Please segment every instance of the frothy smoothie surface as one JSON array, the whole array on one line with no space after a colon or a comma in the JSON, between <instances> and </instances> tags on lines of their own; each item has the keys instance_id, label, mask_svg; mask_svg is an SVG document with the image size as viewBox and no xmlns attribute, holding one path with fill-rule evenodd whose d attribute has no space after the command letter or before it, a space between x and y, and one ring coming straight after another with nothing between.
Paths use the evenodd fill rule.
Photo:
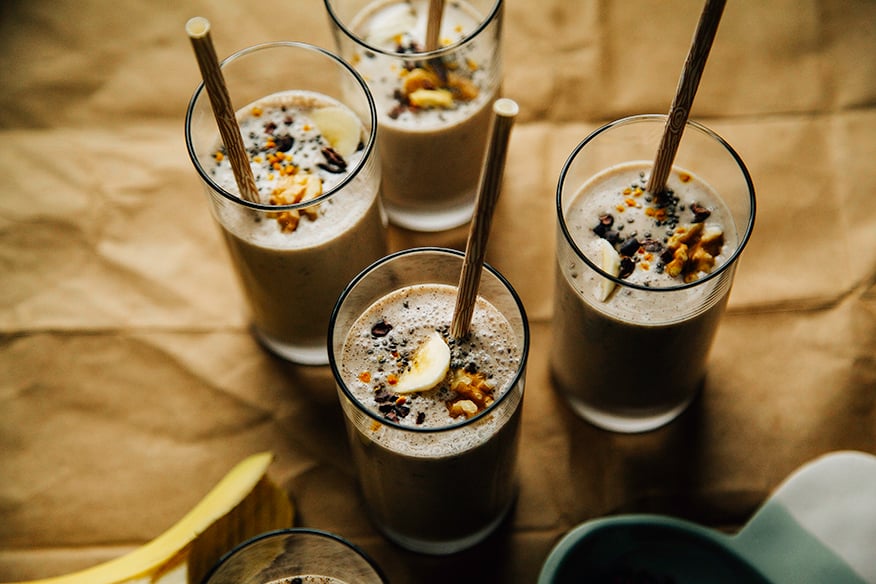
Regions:
<instances>
[{"instance_id":1,"label":"frothy smoothie surface","mask_svg":"<svg viewBox=\"0 0 876 584\"><path fill-rule=\"evenodd\" d=\"M510 324L494 306L482 298L478 298L469 336L460 340L450 338L449 329L456 298L456 286L429 284L405 287L389 294L375 303L355 322L345 342L340 373L358 401L385 419L405 425L428 428L449 426L478 414L499 398L513 380L520 364L521 352ZM416 352L436 331L450 348L450 367L443 380L430 390L400 395L393 390L412 365Z\"/></svg>"},{"instance_id":2,"label":"frothy smoothie surface","mask_svg":"<svg viewBox=\"0 0 876 584\"><path fill-rule=\"evenodd\" d=\"M357 117L344 105L324 95L305 91L289 91L267 96L238 110L238 121L262 204L270 205L290 205L316 199L339 183L359 162L363 154L363 127ZM340 192L339 196L303 209L283 211L268 215L269 220L253 226L249 238L261 239L265 245L275 248L306 247L345 230L363 214L371 203L370 197ZM220 143L214 153L215 165L209 170L215 182L231 193L238 193L232 169L224 147Z\"/></svg>"},{"instance_id":3,"label":"frothy smoothie surface","mask_svg":"<svg viewBox=\"0 0 876 584\"><path fill-rule=\"evenodd\" d=\"M485 88L491 72L487 66L491 59L486 44L474 43L458 51L434 60L410 61L404 63L377 58L369 50L361 50L353 56L353 64L362 74L371 87L380 112L389 119L383 122L395 126L424 129L443 126L455 120L467 119L493 97ZM370 5L358 15L353 24L354 31L370 45L403 56L424 51L429 0L400 1L394 0L380 0ZM484 17L466 2L450 1L445 4L439 41L441 46L450 46L464 39L475 30Z\"/></svg>"},{"instance_id":4,"label":"frothy smoothie surface","mask_svg":"<svg viewBox=\"0 0 876 584\"><path fill-rule=\"evenodd\" d=\"M585 255L606 272L632 283L647 287L665 288L693 282L712 272L726 262L738 244L734 222L728 209L711 187L694 174L674 168L667 182L667 190L659 197L645 191L651 165L647 162L633 162L613 167L596 176L583 186L570 203L566 215L566 223L576 244ZM588 270L573 270L571 275L583 297L601 303L606 311L620 310L624 302L625 291ZM638 306L630 310L632 318L639 321L648 312L648 307Z\"/></svg>"}]
</instances>

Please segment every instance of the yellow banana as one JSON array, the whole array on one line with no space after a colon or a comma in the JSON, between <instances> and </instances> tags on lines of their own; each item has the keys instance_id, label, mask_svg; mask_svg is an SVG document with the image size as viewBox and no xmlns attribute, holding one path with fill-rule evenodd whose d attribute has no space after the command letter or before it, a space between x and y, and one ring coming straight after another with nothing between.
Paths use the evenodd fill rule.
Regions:
<instances>
[{"instance_id":1,"label":"yellow banana","mask_svg":"<svg viewBox=\"0 0 876 584\"><path fill-rule=\"evenodd\" d=\"M284 491L271 482L266 472L274 456L266 452L252 455L236 465L195 507L165 532L149 542L125 555L83 570L59 576L17 584L189 584L198 582L223 553L248 538L265 531L291 526L294 514L292 505Z\"/></svg>"}]
</instances>

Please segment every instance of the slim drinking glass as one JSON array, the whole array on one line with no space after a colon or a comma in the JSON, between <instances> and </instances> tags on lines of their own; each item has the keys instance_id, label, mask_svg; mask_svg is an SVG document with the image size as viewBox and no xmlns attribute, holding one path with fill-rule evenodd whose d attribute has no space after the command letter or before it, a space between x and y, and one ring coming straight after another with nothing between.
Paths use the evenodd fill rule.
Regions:
<instances>
[{"instance_id":1,"label":"slim drinking glass","mask_svg":"<svg viewBox=\"0 0 876 584\"><path fill-rule=\"evenodd\" d=\"M426 232L443 231L463 224L471 218L486 145L492 103L499 95L502 79L502 46L501 37L503 8L501 0L465 0L446 2L436 47L427 47L426 36L429 0L325 0L338 53L355 66L369 84L377 106L383 182L382 196L390 221L403 228Z\"/></svg>"},{"instance_id":2,"label":"slim drinking glass","mask_svg":"<svg viewBox=\"0 0 876 584\"><path fill-rule=\"evenodd\" d=\"M225 59L221 66L238 119L259 192L258 202L241 198L203 84L199 85L189 103L184 131L190 158L204 185L214 219L222 231L233 266L248 302L255 336L272 352L293 362L312 365L327 364L325 333L335 298L355 274L386 253L386 222L378 197L380 173L376 147L376 110L369 90L358 73L338 57L318 47L296 42L274 42L246 48Z\"/></svg>"},{"instance_id":3,"label":"slim drinking glass","mask_svg":"<svg viewBox=\"0 0 876 584\"><path fill-rule=\"evenodd\" d=\"M447 554L475 545L495 530L511 507L516 491L516 460L529 340L529 330L523 306L510 284L494 269L485 265L480 283L478 299L469 336L456 340L448 337L463 253L442 248L416 248L392 254L364 270L343 292L334 311L329 332L330 355L360 485L367 510L379 530L391 540L408 549L429 554ZM451 348L447 367L435 386L418 393L402 391L406 374L424 368L422 337L435 339L438 334Z\"/></svg>"},{"instance_id":4,"label":"slim drinking glass","mask_svg":"<svg viewBox=\"0 0 876 584\"><path fill-rule=\"evenodd\" d=\"M655 195L645 189L666 119L663 115L638 115L614 121L594 131L573 150L560 175L556 203L558 229L551 372L555 385L577 414L597 426L617 432L640 432L655 429L678 416L694 398L705 379L707 357L727 302L739 258L752 232L755 213L755 195L752 180L740 156L716 133L696 122L688 122L665 192Z\"/></svg>"}]
</instances>

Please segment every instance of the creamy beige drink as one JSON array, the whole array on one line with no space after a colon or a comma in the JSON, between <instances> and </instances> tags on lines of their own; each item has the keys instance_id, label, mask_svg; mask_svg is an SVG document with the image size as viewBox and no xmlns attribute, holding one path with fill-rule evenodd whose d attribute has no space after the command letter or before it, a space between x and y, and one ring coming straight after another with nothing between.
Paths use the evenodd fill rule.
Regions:
<instances>
[{"instance_id":1,"label":"creamy beige drink","mask_svg":"<svg viewBox=\"0 0 876 584\"><path fill-rule=\"evenodd\" d=\"M677 417L696 396L704 384L707 357L731 289L736 265L753 229L755 206L753 183L738 154L718 135L699 123L688 121L665 185L649 185L650 171L668 120L665 115L637 115L614 121L594 130L572 151L560 174L557 192L557 263L550 366L554 384L578 416L599 427L616 432L642 432L656 429Z\"/></svg>"},{"instance_id":2,"label":"creamy beige drink","mask_svg":"<svg viewBox=\"0 0 876 584\"><path fill-rule=\"evenodd\" d=\"M428 0L377 0L360 9L345 28L357 41L343 53L363 76L371 89L378 109L383 182L382 195L391 221L403 227L424 231L435 231L458 226L470 219L485 149L490 117L490 108L500 89L499 23L487 31L479 30L483 23L499 19L497 3L455 1L446 3L439 37L441 52L430 58L424 57ZM334 15L349 2L330 0L328 4ZM338 37L341 48L348 46Z\"/></svg>"},{"instance_id":3,"label":"creamy beige drink","mask_svg":"<svg viewBox=\"0 0 876 584\"><path fill-rule=\"evenodd\" d=\"M526 328L519 311L510 315L482 296L477 301L469 336L455 340L448 335L456 298L456 286L432 282L398 286L343 319L350 323L345 334L335 327L330 334L334 345L333 363L347 420L352 450L366 506L379 529L403 547L427 553L451 553L475 544L495 529L511 506L516 490L516 451L518 442L527 340ZM345 315L347 299L342 298L338 311ZM359 303L355 287L348 298ZM411 274L406 267L400 273Z\"/></svg>"},{"instance_id":4,"label":"creamy beige drink","mask_svg":"<svg viewBox=\"0 0 876 584\"><path fill-rule=\"evenodd\" d=\"M357 127L354 142L343 148L344 156L332 147L325 128L338 126L337 116L356 124L357 118L341 104L324 96L307 92L288 92L267 97L239 110L239 122L263 204L285 206L313 201L313 205L262 214L240 212L234 208L218 209L220 221L239 277L249 299L257 332L269 347L282 353L284 346L311 347L315 361L325 361L325 331L334 301L348 281L361 269L385 253L384 237L375 181L355 179L341 191L321 202L319 198L346 178L348 168L354 167L362 156L361 129ZM234 176L222 147L217 147L214 166L209 170L217 184L229 190L235 189Z\"/></svg>"},{"instance_id":5,"label":"creamy beige drink","mask_svg":"<svg viewBox=\"0 0 876 584\"><path fill-rule=\"evenodd\" d=\"M640 288L621 286L571 256L559 259L566 262L557 272L552 371L561 392L582 415L647 420L674 412L688 403L704 378L706 358L730 289L715 280L669 293L659 291L698 281L721 266L738 246L736 227L728 208L710 186L688 171L674 169L669 178L666 193L657 197L645 191L651 164L643 161L614 166L592 178L570 200L565 212L566 227L579 250L605 272Z\"/></svg>"},{"instance_id":6,"label":"creamy beige drink","mask_svg":"<svg viewBox=\"0 0 876 584\"><path fill-rule=\"evenodd\" d=\"M283 358L300 364L327 364L325 334L333 303L349 279L386 252L385 222L378 198L380 175L376 146L376 110L366 83L346 62L318 47L302 43L276 42L248 47L221 61L221 68L243 140L243 159L232 165L221 139L212 105L203 84L194 92L186 116L186 139L189 155L203 182L214 218L221 228L251 312L254 334L267 348ZM249 164L257 192L241 197L235 175Z\"/></svg>"}]
</instances>

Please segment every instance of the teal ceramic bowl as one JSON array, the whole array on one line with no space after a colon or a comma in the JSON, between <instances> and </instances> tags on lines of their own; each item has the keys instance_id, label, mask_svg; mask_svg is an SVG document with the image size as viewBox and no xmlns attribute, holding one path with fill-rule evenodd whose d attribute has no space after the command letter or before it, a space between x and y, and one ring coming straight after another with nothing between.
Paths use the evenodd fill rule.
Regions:
<instances>
[{"instance_id":1,"label":"teal ceramic bowl","mask_svg":"<svg viewBox=\"0 0 876 584\"><path fill-rule=\"evenodd\" d=\"M622 515L592 520L575 527L558 541L543 564L537 584L724 584L876 584L876 457L868 453L846 451L828 454L800 468L777 489L738 533L728 534L675 518L657 515Z\"/></svg>"},{"instance_id":2,"label":"teal ceramic bowl","mask_svg":"<svg viewBox=\"0 0 876 584\"><path fill-rule=\"evenodd\" d=\"M559 541L545 563L539 580L539 584L625 584L629 583L668 584L705 583L722 584L769 584L769 580L729 545L729 538L720 533L684 521L662 516L629 515L591 521L575 528Z\"/></svg>"}]
</instances>

